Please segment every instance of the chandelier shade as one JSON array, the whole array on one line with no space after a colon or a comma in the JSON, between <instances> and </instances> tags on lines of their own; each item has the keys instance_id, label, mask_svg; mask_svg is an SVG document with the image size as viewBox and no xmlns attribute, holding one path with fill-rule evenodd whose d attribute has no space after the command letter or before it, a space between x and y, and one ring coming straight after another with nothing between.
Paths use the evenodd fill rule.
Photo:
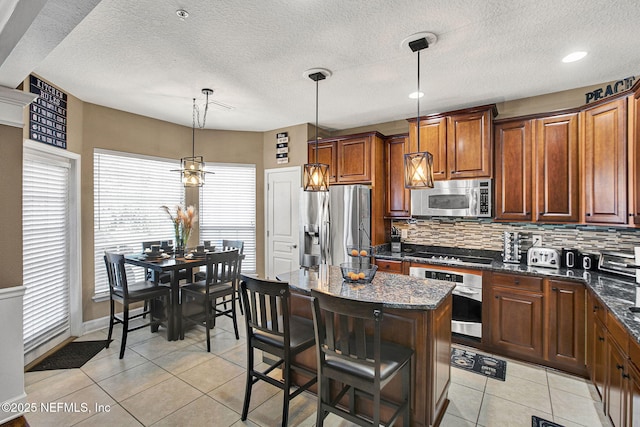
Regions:
<instances>
[{"instance_id":1,"label":"chandelier shade","mask_svg":"<svg viewBox=\"0 0 640 427\"><path fill-rule=\"evenodd\" d=\"M204 128L206 120L206 116L209 103L209 96L213 93L213 89L202 89L202 93L206 96L202 124L200 124L200 113L196 104L195 98L193 98L192 117L192 155L189 157L184 157L180 159L181 163L179 172L181 173L181 179L184 187L203 187L205 180L205 175L212 172L205 171L205 164L203 156L195 156L195 138L196 112L198 115L198 123L199 127Z\"/></svg>"},{"instance_id":2,"label":"chandelier shade","mask_svg":"<svg viewBox=\"0 0 640 427\"><path fill-rule=\"evenodd\" d=\"M416 96L417 102L416 136L417 144L417 152L409 153L404 155L405 188L410 189L422 189L434 187L433 169L433 155L428 152L420 150L420 96ZM421 94L420 87L420 51L429 47L429 42L426 37L422 37L407 43L413 52L417 52L417 94Z\"/></svg>"}]
</instances>

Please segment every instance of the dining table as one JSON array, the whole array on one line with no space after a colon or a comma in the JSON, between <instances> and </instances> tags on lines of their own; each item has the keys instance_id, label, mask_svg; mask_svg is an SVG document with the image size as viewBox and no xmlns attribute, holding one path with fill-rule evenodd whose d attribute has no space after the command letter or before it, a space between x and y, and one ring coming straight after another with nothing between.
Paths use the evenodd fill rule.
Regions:
<instances>
[{"instance_id":1,"label":"dining table","mask_svg":"<svg viewBox=\"0 0 640 427\"><path fill-rule=\"evenodd\" d=\"M172 321L168 322L167 331L167 338L169 341L178 340L180 335L181 323L179 271L186 270L188 277L193 277L193 269L199 267L206 265L206 257L197 257L173 256L152 258L143 253L137 254L128 254L124 256L124 263L144 268L152 272L151 281L158 284L160 275L164 273L170 273L170 278L171 300L167 309L167 313L171 318Z\"/></svg>"}]
</instances>

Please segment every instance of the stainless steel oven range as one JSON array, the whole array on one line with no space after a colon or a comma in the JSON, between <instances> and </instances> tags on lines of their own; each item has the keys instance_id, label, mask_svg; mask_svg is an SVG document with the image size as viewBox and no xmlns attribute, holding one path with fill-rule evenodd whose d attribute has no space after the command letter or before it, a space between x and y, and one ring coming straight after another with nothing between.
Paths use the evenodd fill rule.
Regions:
<instances>
[{"instance_id":1,"label":"stainless steel oven range","mask_svg":"<svg viewBox=\"0 0 640 427\"><path fill-rule=\"evenodd\" d=\"M448 281L457 283L453 292L452 318L452 332L467 337L472 337L479 340L482 336L482 274L480 271L476 274L451 270L420 267L410 267L410 275L415 277Z\"/></svg>"}]
</instances>

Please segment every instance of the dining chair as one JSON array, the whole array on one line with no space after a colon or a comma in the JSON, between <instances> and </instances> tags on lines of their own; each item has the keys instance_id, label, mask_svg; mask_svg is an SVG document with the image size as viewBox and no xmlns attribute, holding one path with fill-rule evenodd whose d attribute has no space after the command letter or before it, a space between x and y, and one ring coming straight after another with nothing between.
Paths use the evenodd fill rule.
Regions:
<instances>
[{"instance_id":1,"label":"dining chair","mask_svg":"<svg viewBox=\"0 0 640 427\"><path fill-rule=\"evenodd\" d=\"M317 344L316 348L318 379L318 401L316 426L321 427L328 413L333 413L353 423L363 426L377 426L381 423L380 414L381 404L391 409L391 415L383 425L392 426L401 415L404 427L410 426L411 378L411 365L412 349L387 341L382 340L381 334L384 315L382 303L352 300L320 292L316 290L311 290L315 337ZM391 401L381 396L381 391L397 374L401 374L401 391L397 401ZM371 418L359 411L363 396L372 403L364 405L372 411ZM335 384L341 385L336 391Z\"/></svg>"},{"instance_id":2,"label":"dining chair","mask_svg":"<svg viewBox=\"0 0 640 427\"><path fill-rule=\"evenodd\" d=\"M124 357L128 332L134 331L150 325L155 328L168 318L168 322L172 322L171 316L157 316L162 312L168 311L170 302L170 288L146 280L129 284L127 278L124 261L124 255L105 251L104 259L107 271L110 295L110 316L107 348L111 340L114 324L119 323L123 325L123 329L119 359ZM145 316L150 313L150 321L145 324L130 328L129 320ZM142 313L130 316L130 304L145 301L145 306ZM121 318L115 312L115 301L123 305L123 312ZM164 306L160 303L159 298L163 298L165 302ZM168 327L172 329L172 323ZM146 304L149 300L150 305Z\"/></svg>"},{"instance_id":3,"label":"dining chair","mask_svg":"<svg viewBox=\"0 0 640 427\"><path fill-rule=\"evenodd\" d=\"M187 324L204 324L206 331L207 351L211 352L210 335L210 329L215 326L215 318L222 316L232 318L236 339L239 339L237 322L234 284L237 280L239 259L239 254L237 250L223 252L214 252L206 255L206 266L205 279L197 282L187 284L181 288L181 311L182 321L181 339L184 339L184 334ZM230 302L230 309L225 305Z\"/></svg>"},{"instance_id":4,"label":"dining chair","mask_svg":"<svg viewBox=\"0 0 640 427\"><path fill-rule=\"evenodd\" d=\"M238 271L241 275L242 261L244 258L243 249L244 251L244 241L240 240L232 240L222 239L222 245L220 250L225 251L237 249L240 255L241 255L238 266ZM239 278L234 284L234 288L236 292L237 301L240 301L239 284ZM204 280L205 272L197 272L195 275L195 280L197 281ZM242 304L239 305L241 315L244 314Z\"/></svg>"},{"instance_id":5,"label":"dining chair","mask_svg":"<svg viewBox=\"0 0 640 427\"><path fill-rule=\"evenodd\" d=\"M314 346L315 342L312 320L290 315L290 293L288 283L257 278L241 274L240 293L245 312L247 355L247 372L245 394L241 420L246 421L251 397L252 387L257 381L262 380L283 390L282 427L288 424L288 412L290 400L306 390L318 380L315 372L295 362L295 356ZM254 348L278 358L263 371L255 369ZM309 380L291 393L293 372L300 373ZM280 365L282 370L282 382L268 375Z\"/></svg>"}]
</instances>

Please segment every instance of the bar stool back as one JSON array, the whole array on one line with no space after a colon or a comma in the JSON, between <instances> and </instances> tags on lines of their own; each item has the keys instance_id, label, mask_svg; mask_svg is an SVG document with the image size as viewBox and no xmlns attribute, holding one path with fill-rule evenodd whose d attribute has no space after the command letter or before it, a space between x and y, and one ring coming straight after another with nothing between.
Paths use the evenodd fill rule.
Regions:
<instances>
[{"instance_id":1,"label":"bar stool back","mask_svg":"<svg viewBox=\"0 0 640 427\"><path fill-rule=\"evenodd\" d=\"M398 417L402 416L404 426L410 426L411 379L411 357L414 351L401 345L381 340L381 334L384 310L381 303L355 301L311 290L314 322L317 346L318 388L318 405L316 426L322 426L325 418L330 412L356 424L364 426L377 426L381 423L380 416L380 404L390 407L393 412L389 420L382 424L392 426ZM381 397L381 391L398 373L402 376L401 395L399 401L391 401ZM363 415L358 407L362 397L371 401L373 413L371 419ZM333 397L331 381L341 384L340 391Z\"/></svg>"}]
</instances>

